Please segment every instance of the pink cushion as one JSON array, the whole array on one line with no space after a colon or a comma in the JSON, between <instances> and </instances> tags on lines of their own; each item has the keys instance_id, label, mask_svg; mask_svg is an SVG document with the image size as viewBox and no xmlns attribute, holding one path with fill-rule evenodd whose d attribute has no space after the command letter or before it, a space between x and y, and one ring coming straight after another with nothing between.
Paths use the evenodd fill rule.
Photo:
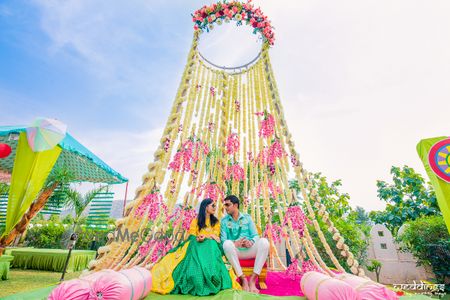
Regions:
<instances>
[{"instance_id":1,"label":"pink cushion","mask_svg":"<svg viewBox=\"0 0 450 300\"><path fill-rule=\"evenodd\" d=\"M340 280L336 279L324 274L318 272L312 271L313 272L308 272L303 275L301 281L301 288L303 292L307 299L332 300L358 300L360 299L356 291L348 284Z\"/></svg>"},{"instance_id":2,"label":"pink cushion","mask_svg":"<svg viewBox=\"0 0 450 300\"><path fill-rule=\"evenodd\" d=\"M361 300L396 300L400 298L394 291L390 290L386 287L367 278L364 278L346 273L335 276L339 279L353 286L360 296Z\"/></svg>"},{"instance_id":3,"label":"pink cushion","mask_svg":"<svg viewBox=\"0 0 450 300\"><path fill-rule=\"evenodd\" d=\"M48 298L50 300L88 300L90 292L90 284L88 281L80 279L74 279L72 280L66 281L62 283L52 291Z\"/></svg>"},{"instance_id":4,"label":"pink cushion","mask_svg":"<svg viewBox=\"0 0 450 300\"><path fill-rule=\"evenodd\" d=\"M93 283L89 300L101 300L105 299L112 300L131 299L132 292L132 287L130 281L124 276L118 272L112 273L103 273L99 275Z\"/></svg>"},{"instance_id":5,"label":"pink cushion","mask_svg":"<svg viewBox=\"0 0 450 300\"><path fill-rule=\"evenodd\" d=\"M241 259L239 260L241 267L254 267L255 261L255 259ZM267 267L267 263L266 264L265 262L264 267Z\"/></svg>"},{"instance_id":6,"label":"pink cushion","mask_svg":"<svg viewBox=\"0 0 450 300\"><path fill-rule=\"evenodd\" d=\"M89 283L94 283L96 280L98 278L105 274L111 274L115 273L115 271L110 269L105 269L103 270L91 273L87 275L83 275L79 278L91 282Z\"/></svg>"},{"instance_id":7,"label":"pink cushion","mask_svg":"<svg viewBox=\"0 0 450 300\"><path fill-rule=\"evenodd\" d=\"M145 298L150 291L152 286L152 279L150 271L144 268L140 267L135 267L125 270L119 271L128 278L132 284L133 289L134 291L134 295L133 299L141 299Z\"/></svg>"},{"instance_id":8,"label":"pink cushion","mask_svg":"<svg viewBox=\"0 0 450 300\"><path fill-rule=\"evenodd\" d=\"M151 273L147 269L140 267L132 267L134 268L119 271L105 270L86 276L85 279L93 281L91 291L90 300L104 299L112 300L129 299L136 300L145 298L150 291L151 287Z\"/></svg>"}]
</instances>

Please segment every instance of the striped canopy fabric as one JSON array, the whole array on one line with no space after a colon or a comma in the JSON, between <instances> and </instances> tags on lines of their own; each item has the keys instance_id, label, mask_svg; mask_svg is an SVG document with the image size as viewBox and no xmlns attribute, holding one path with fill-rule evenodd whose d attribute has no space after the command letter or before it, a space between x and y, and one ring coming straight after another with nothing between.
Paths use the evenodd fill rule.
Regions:
<instances>
[{"instance_id":1,"label":"striped canopy fabric","mask_svg":"<svg viewBox=\"0 0 450 300\"><path fill-rule=\"evenodd\" d=\"M0 227L5 227L6 223L6 214L8 198L8 194L0 194Z\"/></svg>"},{"instance_id":2,"label":"striped canopy fabric","mask_svg":"<svg viewBox=\"0 0 450 300\"><path fill-rule=\"evenodd\" d=\"M59 187L54 191L52 195L47 202L44 207L39 213L42 214L56 215L60 215L64 206L65 200L66 200L66 196L63 190L68 188L69 186L68 184L62 187Z\"/></svg>"},{"instance_id":3,"label":"striped canopy fabric","mask_svg":"<svg viewBox=\"0 0 450 300\"><path fill-rule=\"evenodd\" d=\"M105 192L103 193L98 193L92 201L91 204L87 221L87 226L91 228L102 230L108 230L108 220L110 216L114 195L114 192Z\"/></svg>"}]
</instances>

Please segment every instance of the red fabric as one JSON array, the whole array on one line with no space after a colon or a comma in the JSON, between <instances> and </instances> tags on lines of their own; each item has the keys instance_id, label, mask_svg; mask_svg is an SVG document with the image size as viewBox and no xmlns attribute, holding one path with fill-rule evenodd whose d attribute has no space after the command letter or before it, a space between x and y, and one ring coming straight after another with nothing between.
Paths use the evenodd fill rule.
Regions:
<instances>
[{"instance_id":1,"label":"red fabric","mask_svg":"<svg viewBox=\"0 0 450 300\"><path fill-rule=\"evenodd\" d=\"M247 260L242 259L241 261L241 259L239 260L241 267L254 267L255 259L245 259ZM265 262L264 267L267 267L267 263L266 264Z\"/></svg>"}]
</instances>

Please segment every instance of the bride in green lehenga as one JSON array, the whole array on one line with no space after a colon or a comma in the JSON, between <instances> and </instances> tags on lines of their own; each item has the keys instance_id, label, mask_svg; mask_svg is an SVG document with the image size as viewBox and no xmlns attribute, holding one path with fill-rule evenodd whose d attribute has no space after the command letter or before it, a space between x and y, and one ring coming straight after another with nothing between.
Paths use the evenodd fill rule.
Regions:
<instances>
[{"instance_id":1,"label":"bride in green lehenga","mask_svg":"<svg viewBox=\"0 0 450 300\"><path fill-rule=\"evenodd\" d=\"M189 238L172 250L157 263L152 269L152 291L163 294L189 294L197 296L204 296L217 293L221 290L233 288L240 289L239 285L236 281L236 277L231 267L228 269L224 262L223 251L220 241L220 221L214 216L216 209L216 203L210 199L206 199L201 202L198 217L191 222L189 233Z\"/></svg>"}]
</instances>

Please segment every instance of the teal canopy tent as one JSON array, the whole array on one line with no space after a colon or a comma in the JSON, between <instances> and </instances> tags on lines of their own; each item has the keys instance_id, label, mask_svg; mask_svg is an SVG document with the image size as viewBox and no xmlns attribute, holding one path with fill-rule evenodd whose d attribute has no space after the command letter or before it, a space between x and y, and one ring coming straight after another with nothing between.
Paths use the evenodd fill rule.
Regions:
<instances>
[{"instance_id":1,"label":"teal canopy tent","mask_svg":"<svg viewBox=\"0 0 450 300\"><path fill-rule=\"evenodd\" d=\"M127 182L128 180L110 167L94 154L76 140L70 134L66 134L63 140L58 145L63 149L54 167L65 167L75 176L75 181L82 182L104 183L111 184L118 184ZM12 149L11 154L6 158L0 160L0 172L12 173L14 164L14 160L18 142L18 134L26 131L26 126L0 126L0 143L7 143Z\"/></svg>"},{"instance_id":2,"label":"teal canopy tent","mask_svg":"<svg viewBox=\"0 0 450 300\"><path fill-rule=\"evenodd\" d=\"M58 141L50 129L54 129L20 126L0 126L0 144L7 144L11 149L11 153L6 157L0 159L0 174L12 174L10 190L7 207L6 226L3 236L7 235L19 221L37 195L49 175L59 169L65 169L71 173L74 182L84 182L114 184L124 183L129 181L110 167L94 154L63 130ZM48 119L46 125L51 124L54 120Z\"/></svg>"}]
</instances>

